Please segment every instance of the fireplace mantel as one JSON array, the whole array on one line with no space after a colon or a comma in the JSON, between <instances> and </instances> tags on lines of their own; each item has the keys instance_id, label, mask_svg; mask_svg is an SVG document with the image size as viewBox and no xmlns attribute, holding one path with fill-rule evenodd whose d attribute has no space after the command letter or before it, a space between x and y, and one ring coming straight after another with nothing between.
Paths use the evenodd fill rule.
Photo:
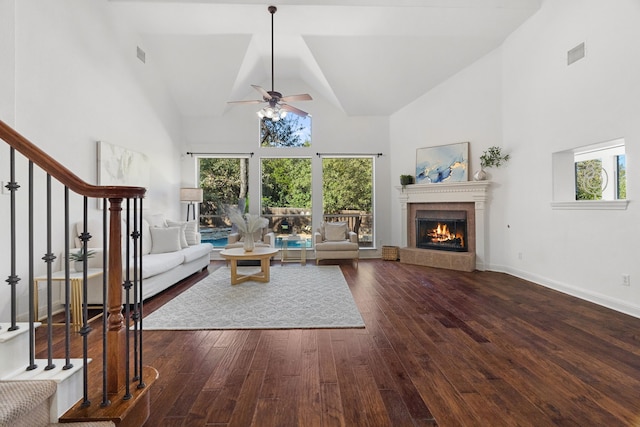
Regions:
<instances>
[{"instance_id":1,"label":"fireplace mantel","mask_svg":"<svg viewBox=\"0 0 640 427\"><path fill-rule=\"evenodd\" d=\"M408 216L407 205L414 203L450 203L473 202L475 207L475 243L476 269L485 271L486 247L485 230L486 226L485 209L489 194L490 181L467 181L465 182L430 184L419 184L396 187L400 194L399 199L401 206L401 217L402 221L401 232L401 245L406 248L408 235Z\"/></svg>"}]
</instances>

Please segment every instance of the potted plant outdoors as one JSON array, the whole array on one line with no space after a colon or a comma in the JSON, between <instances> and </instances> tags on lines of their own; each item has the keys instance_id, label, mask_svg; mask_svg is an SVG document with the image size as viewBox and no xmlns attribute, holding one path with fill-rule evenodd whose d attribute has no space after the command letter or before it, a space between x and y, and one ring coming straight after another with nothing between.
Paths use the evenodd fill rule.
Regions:
<instances>
[{"instance_id":1,"label":"potted plant outdoors","mask_svg":"<svg viewBox=\"0 0 640 427\"><path fill-rule=\"evenodd\" d=\"M74 269L78 272L82 272L84 268L84 260L91 258L95 255L95 250L89 250L85 252L85 248L81 248L78 252L69 253L68 258L69 260L74 261Z\"/></svg>"},{"instance_id":2,"label":"potted plant outdoors","mask_svg":"<svg viewBox=\"0 0 640 427\"><path fill-rule=\"evenodd\" d=\"M404 175L400 175L400 182L403 189L404 189L406 185L410 185L415 183L414 178L412 175L408 175L402 174Z\"/></svg>"},{"instance_id":3,"label":"potted plant outdoors","mask_svg":"<svg viewBox=\"0 0 640 427\"><path fill-rule=\"evenodd\" d=\"M510 154L503 155L501 147L496 146L492 146L487 149L483 153L480 157L481 169L474 174L474 180L478 181L487 179L487 175L484 169L494 167L499 167L505 163L510 159Z\"/></svg>"}]
</instances>

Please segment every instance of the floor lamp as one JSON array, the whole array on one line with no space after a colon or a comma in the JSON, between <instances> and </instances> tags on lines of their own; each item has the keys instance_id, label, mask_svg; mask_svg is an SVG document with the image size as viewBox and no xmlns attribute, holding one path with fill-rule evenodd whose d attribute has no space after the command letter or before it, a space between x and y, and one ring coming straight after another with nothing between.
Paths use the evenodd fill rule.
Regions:
<instances>
[{"instance_id":1,"label":"floor lamp","mask_svg":"<svg viewBox=\"0 0 640 427\"><path fill-rule=\"evenodd\" d=\"M192 216L195 221L195 209L194 202L202 203L203 199L203 190L200 188L180 188L180 198L181 202L185 202L188 203L187 208L187 221L189 221L189 216L190 208L193 207L193 212Z\"/></svg>"}]
</instances>

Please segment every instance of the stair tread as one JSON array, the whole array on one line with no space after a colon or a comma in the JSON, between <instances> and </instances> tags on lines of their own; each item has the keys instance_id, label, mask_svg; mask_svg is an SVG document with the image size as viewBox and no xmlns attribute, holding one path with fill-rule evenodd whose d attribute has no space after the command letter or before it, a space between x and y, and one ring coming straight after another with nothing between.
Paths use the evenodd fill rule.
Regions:
<instances>
[{"instance_id":1,"label":"stair tread","mask_svg":"<svg viewBox=\"0 0 640 427\"><path fill-rule=\"evenodd\" d=\"M17 323L18 329L11 331L9 329L11 325L10 323L0 322L0 343L8 341L29 332L29 323L25 322L21 322ZM42 324L39 322L35 322L33 327L37 328Z\"/></svg>"},{"instance_id":2,"label":"stair tread","mask_svg":"<svg viewBox=\"0 0 640 427\"><path fill-rule=\"evenodd\" d=\"M61 423L53 423L48 425L48 427L58 427L56 426L65 427L114 427L115 423L108 421L89 421L87 422Z\"/></svg>"},{"instance_id":3,"label":"stair tread","mask_svg":"<svg viewBox=\"0 0 640 427\"><path fill-rule=\"evenodd\" d=\"M56 392L57 388L55 381L44 381L16 381L0 382L0 393L3 397L0 401L0 425L13 425L13 423L28 415L35 408L43 402L47 400Z\"/></svg>"},{"instance_id":4,"label":"stair tread","mask_svg":"<svg viewBox=\"0 0 640 427\"><path fill-rule=\"evenodd\" d=\"M61 382L72 375L83 367L83 359L70 359L70 361L73 366L68 369L63 369L66 363L66 359L52 359L52 361L55 366L52 370L44 370L48 363L48 359L36 359L35 362L38 368L31 370L27 370L23 368L18 371L12 373L1 379L3 381L28 381L35 380L39 381L46 380L51 380L57 382ZM90 362L91 358L87 361Z\"/></svg>"}]
</instances>

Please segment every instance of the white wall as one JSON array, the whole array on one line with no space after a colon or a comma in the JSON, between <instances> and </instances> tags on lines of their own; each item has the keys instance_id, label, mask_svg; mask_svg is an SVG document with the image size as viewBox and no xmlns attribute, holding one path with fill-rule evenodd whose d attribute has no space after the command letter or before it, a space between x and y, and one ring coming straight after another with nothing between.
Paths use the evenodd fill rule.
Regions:
<instances>
[{"instance_id":1,"label":"white wall","mask_svg":"<svg viewBox=\"0 0 640 427\"><path fill-rule=\"evenodd\" d=\"M499 52L492 52L415 101L391 117L391 146L393 151L390 174L393 186L399 186L399 175L404 174L415 175L416 161L416 149L421 148L469 141L469 180L480 166L479 157L484 149L493 145L503 145L501 133L501 58ZM401 245L401 224L399 196L400 192L394 187L391 191L390 199L392 210L392 234L394 238L394 245ZM497 225L494 219L500 217L500 210L494 208L498 203L499 192L494 190L493 199L487 206L487 215L490 221L487 237ZM511 167L487 171L495 181L500 182ZM491 264L493 247L489 246L484 264Z\"/></svg>"},{"instance_id":2,"label":"white wall","mask_svg":"<svg viewBox=\"0 0 640 427\"><path fill-rule=\"evenodd\" d=\"M226 153L255 153L249 161L250 181L249 186L250 200L259 200L260 183L259 168L261 157L278 156L304 156L312 158L313 212L314 229L322 222L321 177L321 161L315 153L383 153L383 156L376 159L376 195L374 216L377 226L376 242L378 246L388 243L391 239L389 227L390 215L388 166L391 158L394 154L389 146L389 119L385 117L349 117L322 98L312 92L310 88L299 81L283 80L278 83L278 89L284 93L312 93L313 101L296 103L295 105L312 114L312 146L308 148L267 148L259 147L259 124L256 113L260 106L253 105L229 107L223 117L213 120L209 118L187 118L184 123L187 144L183 157L183 184L189 186L196 185L196 159L185 155L187 152ZM258 213L258 205L254 203L250 205L251 212Z\"/></svg>"},{"instance_id":3,"label":"white wall","mask_svg":"<svg viewBox=\"0 0 640 427\"><path fill-rule=\"evenodd\" d=\"M539 12L508 39L503 48L503 112L505 144L514 146L514 161L510 168L505 215L512 226L502 239L505 251L496 263L517 274L636 315L640 314L640 269L636 259L636 242L640 236L638 221L640 213L633 200L639 196L635 185L638 175L633 159L639 154L640 130L640 85L637 78L640 73L640 3L634 0L618 0L614 2L564 0L545 3ZM560 211L551 209L551 154L557 151L618 138L626 139L628 166L627 183L629 206L626 211ZM585 41L586 57L570 66L566 62L566 51ZM631 274L631 287L620 286L622 273ZM517 252L522 252L522 260L517 259Z\"/></svg>"},{"instance_id":4,"label":"white wall","mask_svg":"<svg viewBox=\"0 0 640 427\"><path fill-rule=\"evenodd\" d=\"M15 33L14 20L15 0L0 0L0 58L3 58L0 62L0 119L9 125L13 125L15 112L14 113L15 97L14 89L15 83ZM0 153L0 162L4 159Z\"/></svg>"},{"instance_id":5,"label":"white wall","mask_svg":"<svg viewBox=\"0 0 640 427\"><path fill-rule=\"evenodd\" d=\"M470 140L473 161L490 145L502 145L513 157L505 168L490 171L493 175L492 198L490 205L490 263L492 269L511 273L640 317L640 266L637 261L636 243L640 237L640 212L633 200L639 196L636 187L638 171L634 169L634 159L640 148L640 85L637 80L640 73L640 3L634 0L607 2L596 0L556 0L545 2L539 12L512 34L500 49L473 65L391 118L391 143L399 145L413 133L441 143ZM597 210L553 210L550 205L552 195L551 154L556 151L613 139L625 137L627 150L627 186L629 205L625 211ZM411 170L412 161L409 156L417 145L415 135L404 151L407 157L393 157L391 178ZM479 86L489 89L488 121L498 126L487 133L487 125L476 120L483 111L468 111L467 103L480 107L483 95ZM569 66L566 60L567 51L582 42L586 43L586 58ZM442 128L414 122L421 116L428 117L434 114L447 122ZM621 274L631 274L631 287L621 287ZM492 66L500 85L487 73L488 63ZM397 205L392 216L395 225L400 210ZM456 108L456 100L463 104L463 108Z\"/></svg>"},{"instance_id":6,"label":"white wall","mask_svg":"<svg viewBox=\"0 0 640 427\"><path fill-rule=\"evenodd\" d=\"M81 178L94 185L97 181L96 158L96 141L103 140L147 154L151 160L151 186L145 204L153 210L165 211L171 217L179 214L179 193L181 128L178 115L168 102L163 88L154 77L153 64L143 64L136 59L136 47L140 42L113 19L104 0L61 0L54 2L23 0L13 2L2 1L0 12L4 21L5 11L15 7L15 44L15 84L8 88L0 87L1 92L15 93L14 101L1 100L2 111L15 111L14 128ZM47 251L43 241L45 195L42 182L43 174L35 172L40 184L35 188L36 211L36 275L45 272L44 264L38 259ZM19 313L26 312L28 281L25 256L19 256L18 274L21 278L19 289ZM23 203L18 214L19 250L25 250L26 209ZM53 229L52 253L60 256L64 247L64 234L57 224ZM8 320L9 286L0 286L0 320ZM4 147L1 155L0 182L9 180ZM62 205L62 188L54 184L53 209ZM0 271L3 282L9 274L8 256L3 256ZM22 169L18 177L22 190L26 190L25 162L19 162ZM0 196L3 225L8 211L8 197ZM0 242L8 246L9 227L0 228ZM11 37L12 30L10 25L0 30L0 35ZM26 191L19 191L17 197L24 203ZM78 220L81 213L75 210L71 221ZM98 215L92 202L90 215ZM0 49L12 51L2 43Z\"/></svg>"}]
</instances>

